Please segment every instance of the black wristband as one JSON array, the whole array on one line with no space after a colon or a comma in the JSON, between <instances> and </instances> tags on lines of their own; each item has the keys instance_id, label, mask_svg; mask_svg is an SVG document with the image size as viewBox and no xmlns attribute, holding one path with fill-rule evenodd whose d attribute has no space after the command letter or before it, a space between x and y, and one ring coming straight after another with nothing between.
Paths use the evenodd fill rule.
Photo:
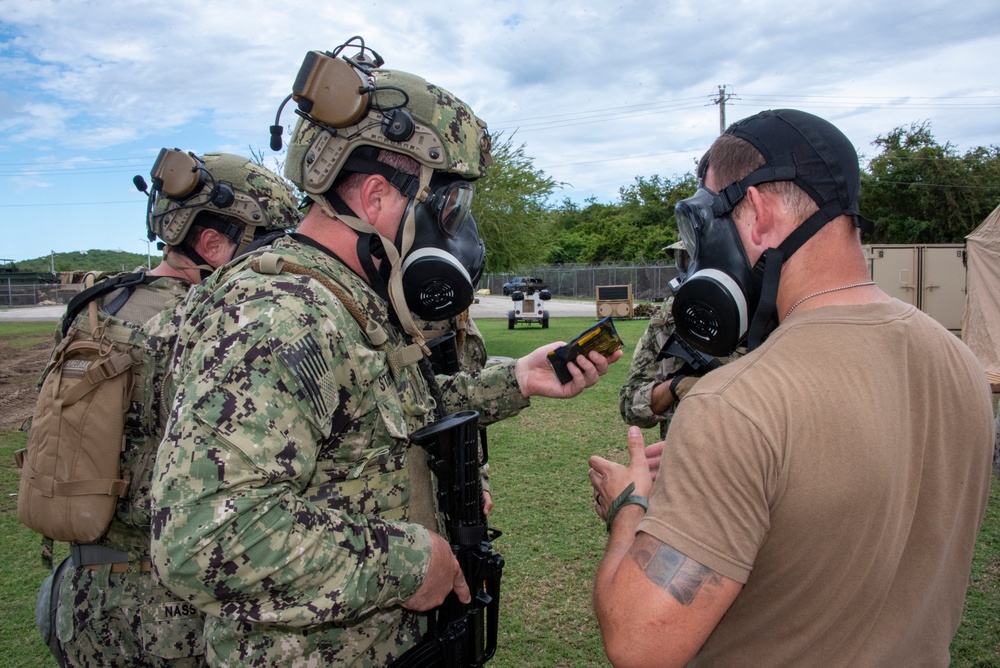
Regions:
<instances>
[{"instance_id":1,"label":"black wristband","mask_svg":"<svg viewBox=\"0 0 1000 668\"><path fill-rule=\"evenodd\" d=\"M676 392L677 387L681 380L683 380L687 376L677 374L670 382L669 389L671 394L676 402L679 402L681 399Z\"/></svg>"},{"instance_id":2,"label":"black wristband","mask_svg":"<svg viewBox=\"0 0 1000 668\"><path fill-rule=\"evenodd\" d=\"M635 483L631 482L609 506L606 518L606 528L608 533L610 533L613 521L621 508L627 505L640 505L644 510L648 510L648 499L644 496L633 494L635 487Z\"/></svg>"}]
</instances>

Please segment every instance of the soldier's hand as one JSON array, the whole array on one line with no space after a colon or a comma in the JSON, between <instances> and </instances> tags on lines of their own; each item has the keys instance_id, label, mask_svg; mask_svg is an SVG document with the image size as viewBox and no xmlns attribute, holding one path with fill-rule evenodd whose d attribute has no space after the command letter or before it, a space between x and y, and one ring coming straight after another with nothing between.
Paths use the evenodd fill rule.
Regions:
<instances>
[{"instance_id":1,"label":"soldier's hand","mask_svg":"<svg viewBox=\"0 0 1000 668\"><path fill-rule=\"evenodd\" d=\"M423 583L417 591L401 605L405 608L416 611L427 611L440 606L450 592L454 591L462 603L468 603L472 600L470 591L457 560L452 552L450 544L439 534L430 531L432 543L431 561Z\"/></svg>"},{"instance_id":2,"label":"soldier's hand","mask_svg":"<svg viewBox=\"0 0 1000 668\"><path fill-rule=\"evenodd\" d=\"M623 354L623 350L617 350L608 358L595 351L589 352L587 356L580 355L567 366L573 378L571 382L564 385L557 378L546 355L564 343L558 342L538 348L525 356L518 359L515 364L515 375L522 393L525 397L542 396L557 398L567 398L575 396L598 381L600 377L606 374L610 364L618 360Z\"/></svg>"},{"instance_id":3,"label":"soldier's hand","mask_svg":"<svg viewBox=\"0 0 1000 668\"><path fill-rule=\"evenodd\" d=\"M664 442L660 441L646 446L645 451L646 462L649 469L652 481L655 481L659 470L663 452Z\"/></svg>"}]
</instances>

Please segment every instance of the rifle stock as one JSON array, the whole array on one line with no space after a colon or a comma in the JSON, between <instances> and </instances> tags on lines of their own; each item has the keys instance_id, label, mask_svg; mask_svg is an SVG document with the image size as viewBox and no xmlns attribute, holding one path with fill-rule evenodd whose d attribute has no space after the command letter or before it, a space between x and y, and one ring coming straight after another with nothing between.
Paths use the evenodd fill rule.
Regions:
<instances>
[{"instance_id":1,"label":"rifle stock","mask_svg":"<svg viewBox=\"0 0 1000 668\"><path fill-rule=\"evenodd\" d=\"M403 654L393 665L399 668L420 668L425 666L466 667L482 666L494 656L497 646L501 576L504 563L502 556L492 550L492 542L501 535L500 531L489 527L484 513L478 442L478 411L465 411L449 415L414 433L410 438L413 443L426 448L432 454L430 466L438 481L440 506L445 517L448 538L472 594L470 604L462 604L452 592L442 605L430 612L430 626L427 638Z\"/></svg>"},{"instance_id":2,"label":"rifle stock","mask_svg":"<svg viewBox=\"0 0 1000 668\"><path fill-rule=\"evenodd\" d=\"M673 357L684 360L685 366L678 372L682 375L699 377L718 367L722 366L721 362L716 358L701 352L694 348L675 333L670 335L657 356L657 361Z\"/></svg>"}]
</instances>

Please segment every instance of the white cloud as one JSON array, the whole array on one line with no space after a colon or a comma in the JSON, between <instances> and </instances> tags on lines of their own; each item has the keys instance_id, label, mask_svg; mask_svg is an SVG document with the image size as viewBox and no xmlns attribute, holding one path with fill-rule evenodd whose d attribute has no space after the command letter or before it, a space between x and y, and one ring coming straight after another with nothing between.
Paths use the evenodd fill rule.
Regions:
<instances>
[{"instance_id":1,"label":"white cloud","mask_svg":"<svg viewBox=\"0 0 1000 668\"><path fill-rule=\"evenodd\" d=\"M719 107L711 101L723 83L734 96L725 106L729 122L769 107L800 107L838 123L862 152L872 153L871 140L897 126L928 120L937 139L965 148L996 143L1000 97L993 64L1000 49L1000 8L994 3L955 4L941 0L912 0L902 10L898 5L858 0L838 2L760 0L528 2L524 0L460 3L371 1L362 3L177 0L171 3L67 0L3 0L0 11L0 231L26 211L56 239L80 240L65 222L66 207L36 206L30 191L12 187L21 165L37 159L58 162L83 155L119 167L72 177L46 176L45 203L120 202L132 197L130 174L147 173L153 157L164 144L199 151L265 147L274 115L308 49L328 50L357 34L386 59L386 66L414 72L466 99L494 131L515 132L537 164L558 180L573 184L558 197L612 199L638 175L671 175L687 172L719 131ZM77 227L94 220L89 239L127 245L143 231L139 205L95 205L72 207ZM34 257L34 240L7 239L20 257ZM287 127L295 118L290 104L281 119Z\"/></svg>"}]
</instances>

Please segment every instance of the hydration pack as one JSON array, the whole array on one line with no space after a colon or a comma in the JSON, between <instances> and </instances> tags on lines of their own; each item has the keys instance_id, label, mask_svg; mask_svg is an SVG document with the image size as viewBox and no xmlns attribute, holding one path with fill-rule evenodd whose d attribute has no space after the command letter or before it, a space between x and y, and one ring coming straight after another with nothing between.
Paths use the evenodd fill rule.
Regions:
<instances>
[{"instance_id":1,"label":"hydration pack","mask_svg":"<svg viewBox=\"0 0 1000 668\"><path fill-rule=\"evenodd\" d=\"M71 301L62 322L62 336L40 380L40 392L29 431L27 447L14 454L21 473L17 502L19 522L50 539L76 543L94 543L105 533L115 513L116 503L129 491L130 473L122 470L121 457L126 441L126 418L134 392L143 383L144 352L136 342L137 327L106 312L98 313L97 298L116 290L122 290L103 310L113 313L125 303L136 286L156 279L138 273L121 275L87 288ZM89 308L89 317L75 321L84 308Z\"/></svg>"}]
</instances>

